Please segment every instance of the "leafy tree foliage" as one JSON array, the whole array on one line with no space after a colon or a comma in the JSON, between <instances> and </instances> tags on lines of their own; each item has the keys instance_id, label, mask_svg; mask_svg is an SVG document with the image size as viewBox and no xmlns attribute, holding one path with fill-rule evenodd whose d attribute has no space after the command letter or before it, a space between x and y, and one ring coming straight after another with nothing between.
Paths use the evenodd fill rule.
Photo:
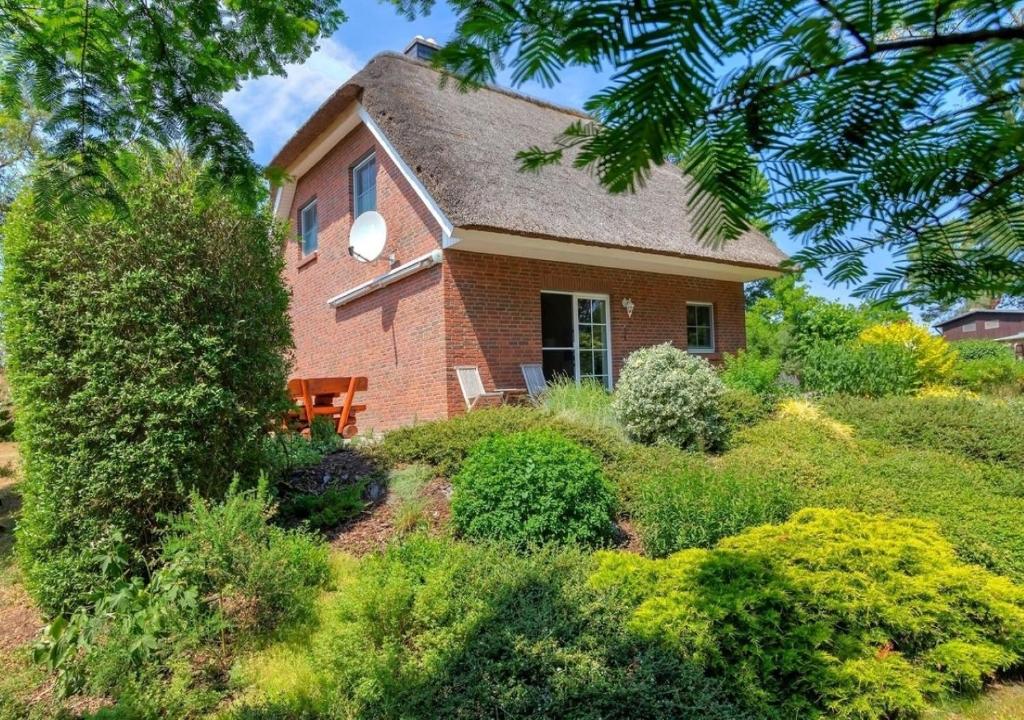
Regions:
<instances>
[{"instance_id":1,"label":"leafy tree foliage","mask_svg":"<svg viewBox=\"0 0 1024 720\"><path fill-rule=\"evenodd\" d=\"M160 164L140 163L116 183L127 207L122 215L99 203L86 214L58 209L50 219L41 216L32 192L23 193L8 216L3 232L5 263L1 299L8 359L7 368L18 411L16 422L24 456L24 512L18 527L18 547L30 591L49 613L72 609L103 588L105 575L96 557L109 550L116 537L145 554L154 546L161 514L181 509L191 489L213 498L224 492L236 471L246 478L255 477L262 435L272 414L281 407L291 336L286 312L288 297L281 277L283 236L268 213L240 209L225 192L204 185L199 167L173 155Z\"/></svg>"},{"instance_id":2,"label":"leafy tree foliage","mask_svg":"<svg viewBox=\"0 0 1024 720\"><path fill-rule=\"evenodd\" d=\"M1014 1L961 2L829 0L637 2L633 0L530 0L487 2L451 0L459 17L455 38L435 58L468 85L495 80L498 70L508 66L513 83L537 82L552 86L567 67L610 69L612 78L584 105L595 120L571 123L551 147L524 148L520 158L528 169L564 160L592 170L611 192L631 191L642 184L654 165L677 161L696 183L689 204L704 240L718 244L738 236L752 219L765 214L808 243L796 259L805 267L826 267L831 281L856 281L863 296L894 296L916 301L1024 290L1024 205L1024 166L1020 77L1024 71L1024 30ZM876 251L892 252L896 262L871 276L865 260ZM392 0L408 15L428 10L435 0Z\"/></svg>"},{"instance_id":3,"label":"leafy tree foliage","mask_svg":"<svg viewBox=\"0 0 1024 720\"><path fill-rule=\"evenodd\" d=\"M329 35L345 17L334 0L247 0L243 2L152 0L41 0L27 4L16 0L0 0L0 106L6 114L18 116L28 102L46 113L45 133L53 139L53 156L36 190L40 198L47 192L66 198L98 187L109 195L114 186L104 181L111 168L106 166L127 141L150 141L162 146L182 144L194 157L209 161L213 173L255 198L258 175L249 157L252 145L221 103L221 97L247 78L271 73L283 74L284 65L306 59L320 35Z\"/></svg>"}]
</instances>

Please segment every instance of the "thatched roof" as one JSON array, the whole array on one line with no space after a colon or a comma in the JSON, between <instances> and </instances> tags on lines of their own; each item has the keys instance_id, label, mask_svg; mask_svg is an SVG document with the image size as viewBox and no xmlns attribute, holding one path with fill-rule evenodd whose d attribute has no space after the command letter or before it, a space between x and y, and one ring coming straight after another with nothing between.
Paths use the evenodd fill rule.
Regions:
<instances>
[{"instance_id":1,"label":"thatched roof","mask_svg":"<svg viewBox=\"0 0 1024 720\"><path fill-rule=\"evenodd\" d=\"M457 91L453 82L442 88L440 74L426 64L403 55L381 53L326 101L276 156L271 164L284 169L357 97L456 228L479 229L652 252L774 269L786 257L765 235L753 231L717 250L703 245L694 237L686 208L687 181L675 166L656 167L646 185L635 194L610 195L593 176L566 163L542 169L539 173L522 172L515 154L534 145L550 147L554 138L572 122L586 115L495 87L466 93Z\"/></svg>"}]
</instances>

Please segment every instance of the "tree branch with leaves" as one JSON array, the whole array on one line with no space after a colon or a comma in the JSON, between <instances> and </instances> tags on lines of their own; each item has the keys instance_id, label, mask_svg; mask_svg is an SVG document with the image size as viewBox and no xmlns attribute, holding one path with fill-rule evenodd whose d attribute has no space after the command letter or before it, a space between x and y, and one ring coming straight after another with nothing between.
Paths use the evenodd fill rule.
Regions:
<instances>
[{"instance_id":1,"label":"tree branch with leaves","mask_svg":"<svg viewBox=\"0 0 1024 720\"><path fill-rule=\"evenodd\" d=\"M635 192L656 165L675 162L694 180L695 191L687 201L702 239L712 245L731 241L759 219L796 236L805 246L793 259L806 268L821 268L832 282L855 283L857 295L921 302L992 293L1024 292L1024 256L1022 80L1024 73L1024 29L1015 3L972 0L953 4L929 0L760 0L635 2L631 0L451 0L459 21L453 38L434 59L466 88L497 80L499 71L510 70L513 85L533 81L553 86L568 67L585 67L609 72L609 81L584 104L593 120L573 123L547 146L524 148L519 157L524 169L540 171L547 163L568 162L593 172L610 192ZM409 16L429 11L435 0L392 0ZM872 256L892 258L888 268L869 271Z\"/></svg>"}]
</instances>

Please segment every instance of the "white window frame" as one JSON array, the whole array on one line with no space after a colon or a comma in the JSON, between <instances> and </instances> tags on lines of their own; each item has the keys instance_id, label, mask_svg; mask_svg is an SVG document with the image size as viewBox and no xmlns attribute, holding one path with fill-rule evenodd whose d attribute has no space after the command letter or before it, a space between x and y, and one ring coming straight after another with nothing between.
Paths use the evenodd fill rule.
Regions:
<instances>
[{"instance_id":1,"label":"white window frame","mask_svg":"<svg viewBox=\"0 0 1024 720\"><path fill-rule=\"evenodd\" d=\"M544 350L572 350L574 354L574 379L578 386L581 382L580 359L579 322L578 304L580 299L599 300L604 301L606 309L605 328L606 337L605 360L608 378L606 388L610 391L614 386L614 376L612 364L611 309L611 302L610 295L595 293L578 293L555 290L541 290L541 294L563 295L572 297L573 336L573 347L564 347L542 346L542 355Z\"/></svg>"},{"instance_id":2,"label":"white window frame","mask_svg":"<svg viewBox=\"0 0 1024 720\"><path fill-rule=\"evenodd\" d=\"M985 320L983 326L986 330L992 329L996 329L1000 327L1000 321L997 319L993 319L991 320Z\"/></svg>"},{"instance_id":3,"label":"white window frame","mask_svg":"<svg viewBox=\"0 0 1024 720\"><path fill-rule=\"evenodd\" d=\"M686 304L686 316L684 319L687 344L687 352L698 354L712 354L716 352L716 325L714 304L709 302L688 301ZM708 347L702 347L690 346L689 341L689 331L688 308L692 306L697 307L708 307L710 311L710 333L711 345Z\"/></svg>"},{"instance_id":4,"label":"white window frame","mask_svg":"<svg viewBox=\"0 0 1024 720\"><path fill-rule=\"evenodd\" d=\"M977 323L972 321L971 323L967 323L962 326L962 333L972 333L977 331Z\"/></svg>"},{"instance_id":5,"label":"white window frame","mask_svg":"<svg viewBox=\"0 0 1024 720\"><path fill-rule=\"evenodd\" d=\"M317 200L313 199L302 206L299 210L299 240L300 250L303 257L307 257L317 252L319 248L319 241L318 237L319 231L319 222L317 204ZM315 245L311 250L307 250L306 241L305 214L310 209L316 210L317 216L316 228L313 237Z\"/></svg>"},{"instance_id":6,"label":"white window frame","mask_svg":"<svg viewBox=\"0 0 1024 720\"><path fill-rule=\"evenodd\" d=\"M371 152L364 158L354 165L351 170L352 203L353 220L359 217L360 214L358 205L360 193L357 184L358 172L371 162L376 163L376 152ZM377 184L375 175L374 182L374 210L377 206Z\"/></svg>"}]
</instances>

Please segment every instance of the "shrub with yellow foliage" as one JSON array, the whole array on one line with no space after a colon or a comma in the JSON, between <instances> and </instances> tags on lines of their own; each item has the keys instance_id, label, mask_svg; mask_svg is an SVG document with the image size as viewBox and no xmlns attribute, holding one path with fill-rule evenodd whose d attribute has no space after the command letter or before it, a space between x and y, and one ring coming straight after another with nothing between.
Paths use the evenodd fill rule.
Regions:
<instances>
[{"instance_id":1,"label":"shrub with yellow foliage","mask_svg":"<svg viewBox=\"0 0 1024 720\"><path fill-rule=\"evenodd\" d=\"M956 353L944 338L929 333L927 329L911 322L902 321L871 325L861 332L859 341L866 344L893 344L907 348L914 354L921 381L926 384L938 383L950 377L956 361Z\"/></svg>"}]
</instances>

